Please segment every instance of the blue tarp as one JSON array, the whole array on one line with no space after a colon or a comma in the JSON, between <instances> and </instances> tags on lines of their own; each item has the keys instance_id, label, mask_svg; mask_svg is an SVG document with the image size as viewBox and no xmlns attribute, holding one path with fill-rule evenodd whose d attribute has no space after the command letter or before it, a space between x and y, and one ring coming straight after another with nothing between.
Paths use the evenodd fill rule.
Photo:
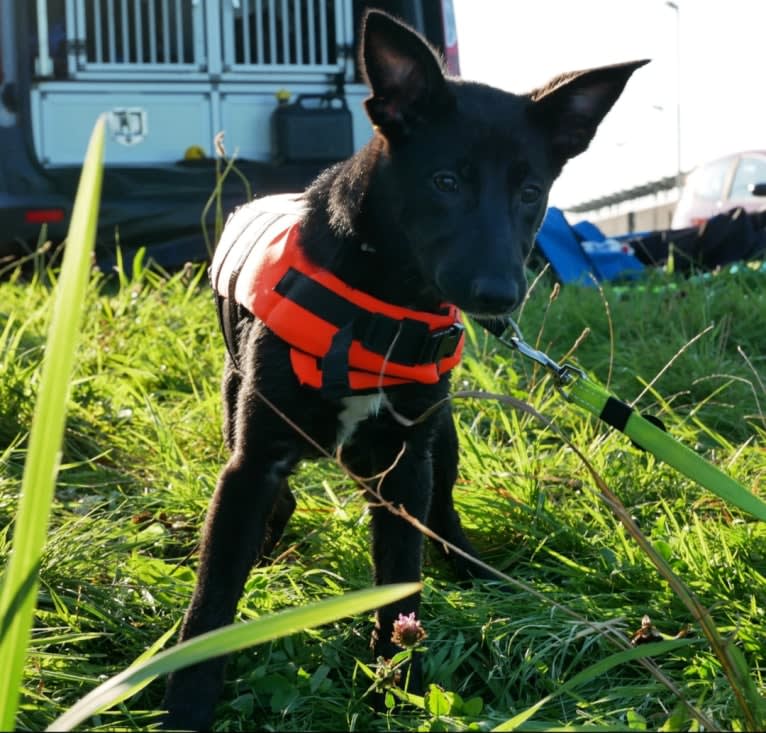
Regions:
<instances>
[{"instance_id":1,"label":"blue tarp","mask_svg":"<svg viewBox=\"0 0 766 733\"><path fill-rule=\"evenodd\" d=\"M595 281L626 279L634 278L643 271L644 266L634 255L631 247L622 243L618 240L607 238L593 223L586 221L580 222L574 226L570 225L561 210L550 206L537 237L536 243L562 283L577 283L594 286Z\"/></svg>"}]
</instances>

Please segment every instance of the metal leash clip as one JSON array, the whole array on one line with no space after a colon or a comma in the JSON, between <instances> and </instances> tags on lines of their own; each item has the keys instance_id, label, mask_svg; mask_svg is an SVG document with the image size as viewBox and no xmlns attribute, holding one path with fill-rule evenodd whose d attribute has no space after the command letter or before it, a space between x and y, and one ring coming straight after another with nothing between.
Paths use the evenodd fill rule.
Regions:
<instances>
[{"instance_id":1,"label":"metal leash clip","mask_svg":"<svg viewBox=\"0 0 766 733\"><path fill-rule=\"evenodd\" d=\"M496 335L499 341L508 347L516 350L524 356L541 365L555 377L558 388L567 385L576 377L587 377L582 369L570 363L560 364L550 357L544 352L532 346L524 340L521 330L514 320L506 316L503 320L506 327L502 332ZM503 335L510 328L514 334L508 338Z\"/></svg>"}]
</instances>

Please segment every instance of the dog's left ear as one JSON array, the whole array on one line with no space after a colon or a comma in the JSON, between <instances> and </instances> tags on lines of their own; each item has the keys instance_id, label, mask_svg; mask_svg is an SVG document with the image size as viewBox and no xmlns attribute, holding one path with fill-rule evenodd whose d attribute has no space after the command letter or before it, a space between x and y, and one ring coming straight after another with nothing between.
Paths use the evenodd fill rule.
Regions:
<instances>
[{"instance_id":1,"label":"dog's left ear","mask_svg":"<svg viewBox=\"0 0 766 733\"><path fill-rule=\"evenodd\" d=\"M367 82L373 95L365 101L365 107L372 122L388 137L404 137L415 124L440 113L452 98L447 88L441 63L434 49L414 31L384 12L369 10L364 19L361 59Z\"/></svg>"},{"instance_id":2,"label":"dog's left ear","mask_svg":"<svg viewBox=\"0 0 766 733\"><path fill-rule=\"evenodd\" d=\"M548 131L557 164L562 165L569 159L586 150L594 136L598 126L621 94L631 74L650 60L646 59L565 74L554 78L547 85L529 94L532 100L531 114L534 120Z\"/></svg>"}]
</instances>

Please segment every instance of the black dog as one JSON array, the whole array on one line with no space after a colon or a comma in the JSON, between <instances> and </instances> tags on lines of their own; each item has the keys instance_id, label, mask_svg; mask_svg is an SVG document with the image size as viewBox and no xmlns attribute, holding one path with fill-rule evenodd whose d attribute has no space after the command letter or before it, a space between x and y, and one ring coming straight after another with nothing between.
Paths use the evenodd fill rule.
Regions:
<instances>
[{"instance_id":1,"label":"black dog","mask_svg":"<svg viewBox=\"0 0 766 733\"><path fill-rule=\"evenodd\" d=\"M328 452L343 442L342 459L356 476L369 477L387 470L380 492L454 545L475 556L453 506L452 489L457 474L458 444L448 403L409 428L398 416L415 418L448 396L449 369L459 360L463 336L457 309L485 318L511 313L526 294L525 264L545 212L549 189L567 160L585 150L602 120L642 61L563 75L531 95L513 95L484 85L445 78L438 56L418 34L382 12L370 11L364 21L362 60L371 94L365 105L376 132L372 140L356 156L325 171L300 199L270 198L244 206L228 222L211 271L222 301L222 323L230 351L224 376L225 436L233 454L221 474L206 520L197 585L180 636L184 640L231 622L250 567L274 547L296 505L286 480L299 460L320 454L295 426ZM377 585L421 579L422 534L380 505L371 508L373 558ZM223 681L223 659L185 669L171 676L166 697L167 727L204 728L210 724ZM375 655L393 656L392 624L400 613L418 612L419 597L412 596L378 610L373 642ZM481 571L454 554L450 555L460 577L481 577ZM256 250L264 258L254 264L248 257Z\"/></svg>"}]
</instances>

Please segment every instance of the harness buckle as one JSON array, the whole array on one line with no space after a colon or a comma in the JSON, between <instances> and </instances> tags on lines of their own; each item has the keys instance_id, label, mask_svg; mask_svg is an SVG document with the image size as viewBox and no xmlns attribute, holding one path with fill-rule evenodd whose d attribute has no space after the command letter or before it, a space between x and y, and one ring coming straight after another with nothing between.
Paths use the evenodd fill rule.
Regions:
<instances>
[{"instance_id":1,"label":"harness buckle","mask_svg":"<svg viewBox=\"0 0 766 733\"><path fill-rule=\"evenodd\" d=\"M456 323L435 331L429 331L427 324L421 321L405 318L399 321L374 312L369 318L364 319L359 340L366 349L384 355L390 351L390 358L394 361L405 364L412 365L435 363L455 353L463 334L464 328L462 324Z\"/></svg>"},{"instance_id":2,"label":"harness buckle","mask_svg":"<svg viewBox=\"0 0 766 733\"><path fill-rule=\"evenodd\" d=\"M430 353L428 360L437 363L443 359L452 356L458 347L464 331L464 326L460 323L454 323L447 327L430 333L427 345Z\"/></svg>"}]
</instances>

